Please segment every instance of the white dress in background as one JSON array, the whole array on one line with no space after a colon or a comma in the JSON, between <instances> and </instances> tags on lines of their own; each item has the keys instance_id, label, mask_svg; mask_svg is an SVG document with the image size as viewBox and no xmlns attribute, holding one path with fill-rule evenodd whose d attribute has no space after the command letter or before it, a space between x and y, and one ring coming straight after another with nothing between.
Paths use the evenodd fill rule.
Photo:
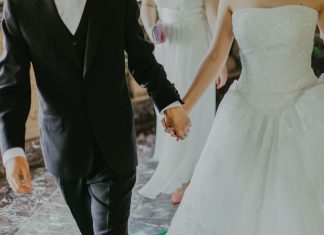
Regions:
<instances>
[{"instance_id":1,"label":"white dress in background","mask_svg":"<svg viewBox=\"0 0 324 235\"><path fill-rule=\"evenodd\" d=\"M174 83L180 94L183 97L190 87L193 81L199 65L206 54L210 44L211 39L211 35L204 11L204 6L202 0L155 0L157 7L160 20L164 26L167 40L164 44L157 45L155 53L157 60L164 66L170 81ZM216 87L212 86L200 101L191 114L192 124L189 137L184 141L180 142L176 142L174 138L165 133L161 123L162 116L157 113L157 124L156 143L154 159L159 160L159 164L154 175L151 179L140 191L141 194L150 198L155 198L158 194L163 193L169 194L191 180L194 168L198 160L210 130L215 115L216 97Z\"/></svg>"},{"instance_id":2,"label":"white dress in background","mask_svg":"<svg viewBox=\"0 0 324 235\"><path fill-rule=\"evenodd\" d=\"M173 220L168 235L324 235L324 81L318 80L311 69L311 57L315 30L318 17L317 11L305 6L289 5L271 9L257 8L238 9L233 16L234 33L241 50L243 72L239 81L232 85L220 106L209 137L188 189Z\"/></svg>"}]
</instances>

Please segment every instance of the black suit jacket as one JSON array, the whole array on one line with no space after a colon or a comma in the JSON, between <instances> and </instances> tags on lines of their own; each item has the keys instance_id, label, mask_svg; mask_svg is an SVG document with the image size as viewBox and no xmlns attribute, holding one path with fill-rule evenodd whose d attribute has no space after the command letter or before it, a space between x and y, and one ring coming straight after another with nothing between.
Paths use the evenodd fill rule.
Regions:
<instances>
[{"instance_id":1,"label":"black suit jacket","mask_svg":"<svg viewBox=\"0 0 324 235\"><path fill-rule=\"evenodd\" d=\"M137 164L133 114L125 77L125 65L124 50L128 53L129 68L137 82L148 89L149 94L159 110L176 101L181 101L177 92L173 86L167 79L162 66L158 64L152 54L154 46L143 39L142 31L138 23L138 6L136 0L91 0L87 40L84 67L80 63L67 33L62 29L53 0L5 0L4 17L2 23L4 38L4 50L0 64L0 142L2 152L14 147L24 147L25 125L29 110L31 93L29 75L30 61L33 65L39 92L40 110L40 126L41 142L46 165L55 176L78 177L88 174L91 168L95 145L97 142L110 167L115 173L126 174L134 170Z\"/></svg>"}]
</instances>

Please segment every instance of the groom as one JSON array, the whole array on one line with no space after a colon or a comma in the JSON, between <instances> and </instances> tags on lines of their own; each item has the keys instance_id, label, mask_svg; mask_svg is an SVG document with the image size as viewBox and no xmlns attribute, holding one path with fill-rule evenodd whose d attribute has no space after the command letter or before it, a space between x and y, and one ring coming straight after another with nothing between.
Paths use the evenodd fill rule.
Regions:
<instances>
[{"instance_id":1,"label":"groom","mask_svg":"<svg viewBox=\"0 0 324 235\"><path fill-rule=\"evenodd\" d=\"M130 209L131 192L135 182L135 171L137 163L133 114L125 77L124 50L128 53L129 68L137 82L147 89L157 108L166 114L166 125L173 128L178 138L184 139L189 127L189 118L180 106L181 100L175 88L167 79L162 66L158 64L152 54L153 46L144 40L138 21L138 7L135 0L6 0L2 25L4 36L4 51L0 63L0 144L8 181L15 192L22 193L30 193L32 189L28 165L24 152L25 123L29 112L31 92L29 78L30 62L34 68L39 92L40 110L40 129L42 149L47 168L55 176L67 203L82 233L86 235L97 234L128 235L127 226Z\"/></svg>"}]
</instances>

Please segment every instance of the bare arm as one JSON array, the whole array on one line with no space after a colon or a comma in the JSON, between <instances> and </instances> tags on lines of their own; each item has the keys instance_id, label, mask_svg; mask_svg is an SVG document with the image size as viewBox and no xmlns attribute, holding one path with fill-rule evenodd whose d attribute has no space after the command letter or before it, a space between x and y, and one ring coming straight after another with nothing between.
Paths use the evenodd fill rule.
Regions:
<instances>
[{"instance_id":1,"label":"bare arm","mask_svg":"<svg viewBox=\"0 0 324 235\"><path fill-rule=\"evenodd\" d=\"M218 17L215 30L215 35L210 49L207 55L204 60L200 66L194 82L186 95L184 99L185 103L184 107L187 111L191 111L193 107L201 97L205 91L213 81L217 78L225 64L234 38L232 27L232 14L230 9L229 0L221 0L219 7L218 13Z\"/></svg>"},{"instance_id":2,"label":"bare arm","mask_svg":"<svg viewBox=\"0 0 324 235\"><path fill-rule=\"evenodd\" d=\"M218 10L219 0L204 0L205 5L206 13L207 20L210 27L210 29L213 35L215 34L216 27L217 17Z\"/></svg>"},{"instance_id":3,"label":"bare arm","mask_svg":"<svg viewBox=\"0 0 324 235\"><path fill-rule=\"evenodd\" d=\"M217 0L204 0L206 12L206 16L210 29L211 32L214 37L216 30L216 28L217 18L219 2L221 1ZM223 83L225 84L227 80L228 77L228 73L226 65L225 65L219 74L219 76L216 81L217 87L220 88Z\"/></svg>"},{"instance_id":4,"label":"bare arm","mask_svg":"<svg viewBox=\"0 0 324 235\"><path fill-rule=\"evenodd\" d=\"M150 38L151 36L151 28L156 24L157 20L157 14L156 7L154 1L155 0L144 0L142 1L141 10L141 18L145 29L149 36ZM151 39L152 41L152 38Z\"/></svg>"}]
</instances>

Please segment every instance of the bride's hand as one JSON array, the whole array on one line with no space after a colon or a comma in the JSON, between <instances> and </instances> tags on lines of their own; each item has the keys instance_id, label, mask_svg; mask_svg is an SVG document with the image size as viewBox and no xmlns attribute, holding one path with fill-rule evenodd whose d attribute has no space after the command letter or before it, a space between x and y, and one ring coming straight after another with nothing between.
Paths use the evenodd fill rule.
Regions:
<instances>
[{"instance_id":1,"label":"bride's hand","mask_svg":"<svg viewBox=\"0 0 324 235\"><path fill-rule=\"evenodd\" d=\"M152 37L151 41L153 42L153 44L157 45L162 44L166 42L166 36L164 32L161 32L161 40L160 41L154 40Z\"/></svg>"},{"instance_id":2,"label":"bride's hand","mask_svg":"<svg viewBox=\"0 0 324 235\"><path fill-rule=\"evenodd\" d=\"M175 134L175 132L173 128L171 127L167 127L166 121L164 117L161 121L162 124L164 128L164 131L169 134L173 137L177 137Z\"/></svg>"},{"instance_id":3,"label":"bride's hand","mask_svg":"<svg viewBox=\"0 0 324 235\"><path fill-rule=\"evenodd\" d=\"M226 66L224 66L220 74L219 78L216 79L216 81L217 89L221 89L226 83L228 78L228 71Z\"/></svg>"},{"instance_id":4,"label":"bride's hand","mask_svg":"<svg viewBox=\"0 0 324 235\"><path fill-rule=\"evenodd\" d=\"M157 45L160 44L164 43L166 40L166 35L164 31L163 26L161 23L158 23L152 27L151 28L150 32L151 32L150 38L153 43Z\"/></svg>"}]
</instances>

